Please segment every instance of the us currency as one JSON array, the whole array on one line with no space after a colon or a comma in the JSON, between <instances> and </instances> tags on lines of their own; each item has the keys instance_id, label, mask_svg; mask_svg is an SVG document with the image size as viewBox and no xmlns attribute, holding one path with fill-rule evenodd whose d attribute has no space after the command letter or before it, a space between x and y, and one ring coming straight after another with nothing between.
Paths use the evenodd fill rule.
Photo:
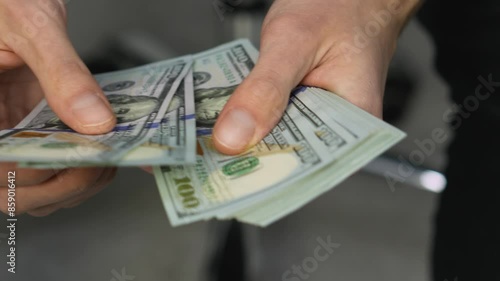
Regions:
<instances>
[{"instance_id":1,"label":"us currency","mask_svg":"<svg viewBox=\"0 0 500 281\"><path fill-rule=\"evenodd\" d=\"M154 135L144 143L130 151L117 161L113 162L89 163L79 163L79 167L90 166L118 166L116 167L184 164L194 164L196 152L196 131L192 69L190 69L172 98L166 113L160 123L151 125L151 130L154 130ZM20 162L19 166L27 168L47 169L54 168L59 168L54 163L48 162Z\"/></svg>"},{"instance_id":2,"label":"us currency","mask_svg":"<svg viewBox=\"0 0 500 281\"><path fill-rule=\"evenodd\" d=\"M308 95L317 94L309 88L299 88L291 97L290 103L278 125L258 144L241 155L235 156L222 155L215 150L209 134L211 128L200 122L198 131L207 135L197 138L202 152L197 156L197 162L195 166L180 165L154 168L155 175L160 193L171 224L175 226L216 217L222 219L235 218L262 226L271 222L261 218L259 213L249 217L255 206L262 202L273 205L268 199L283 201L280 195L286 195L288 188L295 187L293 183L312 181L328 166L342 159L348 159L349 154L380 131L388 131L383 143L390 145L399 140L402 134L399 130L379 124L372 115L370 120L376 125L364 127L357 126L359 130L352 131L344 120L356 120L356 112L341 120L336 120L328 117L331 109L311 100ZM204 68L206 73L224 73L229 77L228 68L233 72L233 76L243 73L239 67L232 63L236 61L235 48L239 53L249 54L241 60L250 65L256 61L258 53L247 41L239 41L222 47L200 57L204 58L205 64L217 69ZM337 176L341 178L356 170L357 165L350 165L348 170ZM219 107L211 107L212 112L219 112L225 102L221 102ZM197 71L198 57L195 57L194 71ZM217 57L223 63L212 63ZM197 119L204 113L197 110ZM223 95L227 100L232 91ZM381 153L384 149L378 149L375 153ZM284 214L275 214L276 219Z\"/></svg>"},{"instance_id":3,"label":"us currency","mask_svg":"<svg viewBox=\"0 0 500 281\"><path fill-rule=\"evenodd\" d=\"M308 90L291 97L291 102L280 122L259 144L239 156L223 155L214 150L211 138L203 137L198 140L203 151L203 156L199 156L196 167L180 166L155 168L159 188L172 224L178 225L215 217L223 219L233 217L235 213L242 212L246 209L253 209L254 204L283 192L294 183L311 175L339 158L370 135L371 131L365 131L354 134L326 117L328 108L319 108L307 98Z\"/></svg>"},{"instance_id":4,"label":"us currency","mask_svg":"<svg viewBox=\"0 0 500 281\"><path fill-rule=\"evenodd\" d=\"M0 131L0 161L27 162L49 162L54 166L68 167L93 164L110 163L117 161L132 149L144 143L154 135L156 129L161 122L178 87L192 65L192 56L185 56L176 59L160 62L126 70L96 75L95 79L102 88L112 107L117 118L117 125L110 133L93 136L79 134L71 130L57 117L44 99L15 129Z\"/></svg>"},{"instance_id":5,"label":"us currency","mask_svg":"<svg viewBox=\"0 0 500 281\"><path fill-rule=\"evenodd\" d=\"M196 118L197 131L198 135L210 135L219 114L225 104L236 88L250 72L254 67L258 52L248 40L238 40L195 55L194 54L193 70L195 98Z\"/></svg>"},{"instance_id":6,"label":"us currency","mask_svg":"<svg viewBox=\"0 0 500 281\"><path fill-rule=\"evenodd\" d=\"M324 105L329 108L329 114L323 118L329 118L331 122L341 124L357 135L362 135L364 131L372 131L362 141L332 163L309 176L290 185L285 190L258 202L249 208L233 213L229 217L236 218L240 221L265 227L270 224L303 206L329 190L358 170L403 138L405 134L391 126L354 106L338 96L323 90L309 87L310 92L307 96L311 103Z\"/></svg>"},{"instance_id":7,"label":"us currency","mask_svg":"<svg viewBox=\"0 0 500 281\"><path fill-rule=\"evenodd\" d=\"M191 69L186 76L173 97L166 113L154 135L145 143L126 154L123 159L117 162L117 166L133 166L156 165L189 164L194 164L196 160L196 130L193 83L193 74Z\"/></svg>"},{"instance_id":8,"label":"us currency","mask_svg":"<svg viewBox=\"0 0 500 281\"><path fill-rule=\"evenodd\" d=\"M248 40L238 40L198 54L194 55L193 68L193 74L195 98L196 118L197 131L198 135L210 135L214 124L221 110L234 90L253 69L258 53ZM165 191L163 187L159 187L161 193Z\"/></svg>"}]
</instances>

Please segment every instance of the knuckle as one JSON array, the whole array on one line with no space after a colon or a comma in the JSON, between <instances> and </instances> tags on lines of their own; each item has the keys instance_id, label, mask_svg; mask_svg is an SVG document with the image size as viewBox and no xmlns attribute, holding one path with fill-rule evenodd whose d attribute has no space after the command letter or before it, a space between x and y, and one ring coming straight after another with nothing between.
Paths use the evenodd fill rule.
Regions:
<instances>
[{"instance_id":1,"label":"knuckle","mask_svg":"<svg viewBox=\"0 0 500 281\"><path fill-rule=\"evenodd\" d=\"M252 81L252 85L248 88L248 93L246 97L246 104L259 113L256 115L263 119L260 124L270 130L281 117L287 103L288 95L278 84L277 73L271 71L267 74Z\"/></svg>"},{"instance_id":2,"label":"knuckle","mask_svg":"<svg viewBox=\"0 0 500 281\"><path fill-rule=\"evenodd\" d=\"M282 101L285 94L277 84L278 78L277 79L278 74L273 71L267 71L266 75L263 75L252 82L253 83L249 90L252 98L255 102L259 103L266 102L274 103L278 101Z\"/></svg>"},{"instance_id":3,"label":"knuckle","mask_svg":"<svg viewBox=\"0 0 500 281\"><path fill-rule=\"evenodd\" d=\"M90 73L84 64L79 60L73 57L69 58L64 58L56 63L51 64L47 64L47 71L51 74L53 82L58 86L58 90L63 93L68 97L73 96L76 98L76 95L82 92L92 90L88 85L88 81L82 81L82 75L90 75ZM76 84L74 79L78 79L77 81L83 85ZM92 82L91 86L95 86ZM89 79L87 76L85 79Z\"/></svg>"},{"instance_id":4,"label":"knuckle","mask_svg":"<svg viewBox=\"0 0 500 281\"><path fill-rule=\"evenodd\" d=\"M3 39L9 41L9 45L18 44L23 41L20 39L28 40L28 42L44 34L41 30L47 26L58 27L56 26L62 27L66 25L66 10L63 2L55 0L21 1L14 1L0 0L0 19L3 19L0 29L2 29Z\"/></svg>"},{"instance_id":5,"label":"knuckle","mask_svg":"<svg viewBox=\"0 0 500 281\"><path fill-rule=\"evenodd\" d=\"M285 108L286 107L273 107L271 111L271 116L273 120L280 120L282 118ZM268 129L272 129L272 126L271 128Z\"/></svg>"}]
</instances>

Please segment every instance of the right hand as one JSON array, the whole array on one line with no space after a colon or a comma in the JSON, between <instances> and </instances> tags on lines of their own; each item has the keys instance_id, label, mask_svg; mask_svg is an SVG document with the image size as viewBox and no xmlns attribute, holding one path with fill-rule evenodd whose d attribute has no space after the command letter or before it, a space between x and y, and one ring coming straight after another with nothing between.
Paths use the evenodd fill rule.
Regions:
<instances>
[{"instance_id":1,"label":"right hand","mask_svg":"<svg viewBox=\"0 0 500 281\"><path fill-rule=\"evenodd\" d=\"M98 134L110 131L116 125L116 119L110 106L101 89L71 44L66 31L66 11L63 1L51 0L0 0L0 129L12 128L27 115L44 96L52 109L62 121L76 131L85 134ZM7 202L7 183L5 179L8 171L16 171L17 178L16 199L17 214L26 212L36 215L46 215L60 208L74 206L95 194L113 177L115 169L94 168L90 169L44 170L17 169L14 164L0 164L0 210L6 212Z\"/></svg>"},{"instance_id":2,"label":"right hand","mask_svg":"<svg viewBox=\"0 0 500 281\"><path fill-rule=\"evenodd\" d=\"M234 92L220 114L214 129L213 138L215 146L220 152L228 154L240 154L260 141L276 126L288 104L290 92L299 84L322 88L337 94L357 106L378 117L382 117L383 93L390 60L396 47L396 42L400 32L409 17L418 6L421 0L275 0L264 21L261 34L260 54L256 65L248 76Z\"/></svg>"}]
</instances>

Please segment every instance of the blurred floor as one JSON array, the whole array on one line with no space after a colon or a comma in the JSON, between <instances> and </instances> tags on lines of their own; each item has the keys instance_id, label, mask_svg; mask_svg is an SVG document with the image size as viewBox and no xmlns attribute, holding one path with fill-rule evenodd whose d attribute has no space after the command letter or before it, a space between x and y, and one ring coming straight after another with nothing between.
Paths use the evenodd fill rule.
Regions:
<instances>
[{"instance_id":1,"label":"blurred floor","mask_svg":"<svg viewBox=\"0 0 500 281\"><path fill-rule=\"evenodd\" d=\"M435 195L425 191L403 186L395 192L391 192L384 179L363 173L359 173L296 213L265 229L256 229L249 226L249 248L258 249L251 258L254 262L253 275L251 280L293 280L294 274L289 275L289 279L282 279L282 274L287 270L292 270L294 266L311 266L308 257L314 257L314 251L319 244L317 239L327 240L329 236L332 243L340 244L325 261L318 261L317 270L312 270L307 280L348 280L352 281L373 280L391 280L422 281L427 280L430 233L430 222L435 202Z\"/></svg>"},{"instance_id":2,"label":"blurred floor","mask_svg":"<svg viewBox=\"0 0 500 281\"><path fill-rule=\"evenodd\" d=\"M18 224L17 273L13 275L7 274L5 270L0 271L0 280L48 280L52 281L67 280L113 280L113 271L136 277L128 280L170 280L174 281L207 280L207 265L220 229L225 227L226 223L197 223L183 227L171 228L165 214L152 178L139 170L122 170L112 185L97 196L77 208L60 211L46 218L20 217ZM308 280L426 280L428 247L430 230L429 224L435 199L435 195L425 191L403 186L392 193L383 179L370 175L359 173L301 210L265 229L244 226L251 265L251 280L281 280L282 273L296 265L301 265L304 259L313 255L317 238L329 239L341 245L326 261L319 263L318 268ZM5 254L6 242L2 241L0 247ZM2 254L0 263L5 264L7 258Z\"/></svg>"},{"instance_id":3,"label":"blurred floor","mask_svg":"<svg viewBox=\"0 0 500 281\"><path fill-rule=\"evenodd\" d=\"M21 217L18 223L18 259L17 272L14 276L0 269L0 280L75 280L120 280L117 275L126 274L130 280L162 280L177 281L206 280L207 268L220 229L226 227L227 223L205 222L173 229L169 224L152 176L136 169L123 169L109 188L77 208L61 211L46 218ZM332 241L341 245L324 261L319 263L307 280L382 280L386 281L413 280L423 281L428 280L431 225L437 195L400 184L393 192L388 186L385 179L360 172L302 209L265 229L245 226L246 241L249 252L251 281L282 280L283 273L310 258L318 245L317 238L326 239L329 235ZM128 10L123 6L115 11L122 13L128 22L125 26L106 17L120 1L107 1L100 3L99 20L88 22L85 17L92 13L92 7L75 1L68 4L74 19L70 28L80 53L91 54L105 34L139 25L156 35L179 53L198 51L220 43L216 14L201 13L181 7L158 9L154 14L165 14L163 29L161 16L146 20L135 13L133 0ZM408 137L390 151L394 154L406 156L416 149L414 140L428 138L434 128L446 128L440 117L447 107L446 89L431 69L432 47L416 23L412 22L402 38L397 56L408 59L408 67L419 76L416 95L405 117L396 125L408 133ZM446 162L443 143L426 160L425 165L440 170ZM5 264L6 242L0 239L0 264ZM97 33L89 33L90 27L101 28ZM207 3L199 4L208 9L213 8ZM196 22L190 22L189 18L197 18Z\"/></svg>"},{"instance_id":4,"label":"blurred floor","mask_svg":"<svg viewBox=\"0 0 500 281\"><path fill-rule=\"evenodd\" d=\"M156 188L153 177L138 169L122 169L111 186L79 207L58 212L48 217L38 218L23 216L19 218L17 233L17 252L18 260L16 275L7 275L5 270L0 270L0 280L112 280L114 270L121 274L123 268L127 275L137 276L134 280L203 280L206 253L211 251L214 229L209 223L200 223L174 229L170 227ZM0 262L5 265L6 259L3 253L0 257ZM2 240L1 247L5 253L6 243Z\"/></svg>"}]
</instances>

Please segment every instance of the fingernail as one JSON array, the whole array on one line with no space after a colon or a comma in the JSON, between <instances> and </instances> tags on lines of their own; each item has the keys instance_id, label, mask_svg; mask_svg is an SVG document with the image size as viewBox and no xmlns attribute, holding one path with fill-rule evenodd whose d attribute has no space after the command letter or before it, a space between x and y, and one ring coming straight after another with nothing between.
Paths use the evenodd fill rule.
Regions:
<instances>
[{"instance_id":1,"label":"fingernail","mask_svg":"<svg viewBox=\"0 0 500 281\"><path fill-rule=\"evenodd\" d=\"M93 93L89 93L82 95L73 101L72 108L72 112L77 120L85 127L93 127L102 125L107 123L113 120L114 116L113 114L103 101L97 94Z\"/></svg>"},{"instance_id":2,"label":"fingernail","mask_svg":"<svg viewBox=\"0 0 500 281\"><path fill-rule=\"evenodd\" d=\"M237 150L245 148L249 143L253 137L255 132L256 127L256 123L254 119L251 114L244 110L238 109L233 109L225 115L220 124L217 125L217 129L214 136L218 142L222 144L228 148Z\"/></svg>"}]
</instances>

